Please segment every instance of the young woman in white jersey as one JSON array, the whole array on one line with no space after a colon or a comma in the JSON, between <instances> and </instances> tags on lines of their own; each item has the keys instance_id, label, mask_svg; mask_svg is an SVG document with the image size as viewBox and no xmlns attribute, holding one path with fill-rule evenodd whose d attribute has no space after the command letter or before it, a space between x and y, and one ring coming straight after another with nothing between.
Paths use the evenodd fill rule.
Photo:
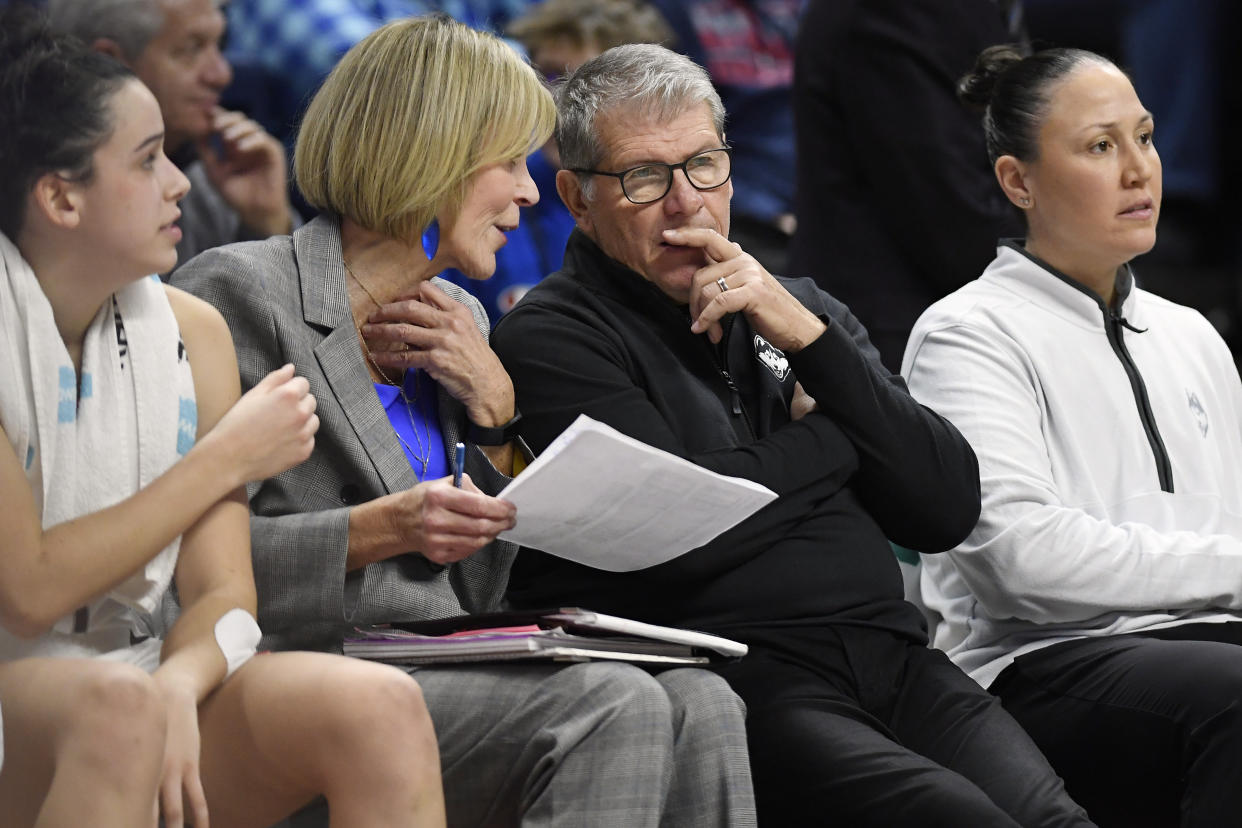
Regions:
<instances>
[{"instance_id":1,"label":"young woman in white jersey","mask_svg":"<svg viewBox=\"0 0 1242 828\"><path fill-rule=\"evenodd\" d=\"M437 745L417 684L399 670L326 655L299 653L253 655L258 642L245 484L277 473L309 456L318 422L307 384L286 365L242 397L229 332L220 316L204 303L148 277L175 264L178 204L189 183L162 152L163 119L153 96L127 69L68 40L50 35L30 13L7 11L0 29L0 329L0 708L4 721L0 822L6 826L124 826L165 825L266 826L322 794L329 802L333 826L443 826Z\"/></svg>"}]
</instances>

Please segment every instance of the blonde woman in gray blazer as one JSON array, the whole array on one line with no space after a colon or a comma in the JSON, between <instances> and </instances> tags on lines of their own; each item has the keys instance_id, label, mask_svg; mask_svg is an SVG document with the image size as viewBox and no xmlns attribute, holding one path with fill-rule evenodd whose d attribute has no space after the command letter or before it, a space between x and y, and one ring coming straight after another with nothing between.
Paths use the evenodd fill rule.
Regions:
<instances>
[{"instance_id":1,"label":"blonde woman in gray blazer","mask_svg":"<svg viewBox=\"0 0 1242 828\"><path fill-rule=\"evenodd\" d=\"M508 479L521 442L514 437L513 385L487 344L487 318L474 298L433 275L450 266L486 279L521 207L539 199L523 158L549 136L555 115L550 97L529 66L499 40L440 17L391 23L356 45L331 74L308 109L295 153L295 175L306 197L323 214L291 235L210 250L178 269L173 282L219 307L232 331L245 386L283 363L293 362L319 402L320 433L309 461L251 487L252 537L261 624L270 647L339 648L343 632L358 624L435 618L498 608L515 548L495 538L515 521L513 505L493 497ZM565 666L508 664L413 668L438 733L449 825L648 826L745 825L755 822L740 703L723 682L706 671L683 669L652 676L630 664L588 663ZM467 443L463 487L435 475L459 439ZM429 259L420 238L433 219L439 226L439 245ZM375 728L382 733L386 713L376 710Z\"/></svg>"}]
</instances>

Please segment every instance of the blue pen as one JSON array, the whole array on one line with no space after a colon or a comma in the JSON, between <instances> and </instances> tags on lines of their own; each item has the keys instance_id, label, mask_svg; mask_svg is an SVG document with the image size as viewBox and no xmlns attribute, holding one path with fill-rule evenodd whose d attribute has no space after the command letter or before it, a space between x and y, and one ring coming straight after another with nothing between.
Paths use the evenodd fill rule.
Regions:
<instances>
[{"instance_id":1,"label":"blue pen","mask_svg":"<svg viewBox=\"0 0 1242 828\"><path fill-rule=\"evenodd\" d=\"M454 486L461 489L463 472L465 457L465 444L457 441L455 449Z\"/></svg>"}]
</instances>

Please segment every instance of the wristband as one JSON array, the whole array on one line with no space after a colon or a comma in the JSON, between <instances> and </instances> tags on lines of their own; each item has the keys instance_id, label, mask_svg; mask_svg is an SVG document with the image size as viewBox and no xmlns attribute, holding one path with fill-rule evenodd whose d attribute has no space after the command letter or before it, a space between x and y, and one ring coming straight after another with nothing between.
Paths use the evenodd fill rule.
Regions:
<instances>
[{"instance_id":1,"label":"wristband","mask_svg":"<svg viewBox=\"0 0 1242 828\"><path fill-rule=\"evenodd\" d=\"M470 442L480 446L499 446L507 444L516 438L518 434L518 426L521 420L521 413L515 410L514 416L509 421L498 427L482 427L468 420L467 438Z\"/></svg>"},{"instance_id":2,"label":"wristband","mask_svg":"<svg viewBox=\"0 0 1242 828\"><path fill-rule=\"evenodd\" d=\"M254 655L261 638L261 631L254 617L242 608L235 607L222 615L217 621L214 627L214 636L219 647L227 662L226 678L231 675Z\"/></svg>"}]
</instances>

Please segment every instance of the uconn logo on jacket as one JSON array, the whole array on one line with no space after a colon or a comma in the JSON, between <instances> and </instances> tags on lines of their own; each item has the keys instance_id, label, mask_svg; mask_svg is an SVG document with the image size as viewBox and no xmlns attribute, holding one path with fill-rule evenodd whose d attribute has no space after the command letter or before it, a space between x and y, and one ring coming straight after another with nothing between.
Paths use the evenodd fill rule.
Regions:
<instances>
[{"instance_id":1,"label":"uconn logo on jacket","mask_svg":"<svg viewBox=\"0 0 1242 828\"><path fill-rule=\"evenodd\" d=\"M1187 389L1186 393L1188 405L1195 422L1202 436L1206 438L1209 426L1207 413L1196 393Z\"/></svg>"},{"instance_id":2,"label":"uconn logo on jacket","mask_svg":"<svg viewBox=\"0 0 1242 828\"><path fill-rule=\"evenodd\" d=\"M783 352L773 346L760 335L755 334L753 341L755 353L758 360L775 376L778 381L783 381L788 375L791 370L787 359Z\"/></svg>"}]
</instances>

